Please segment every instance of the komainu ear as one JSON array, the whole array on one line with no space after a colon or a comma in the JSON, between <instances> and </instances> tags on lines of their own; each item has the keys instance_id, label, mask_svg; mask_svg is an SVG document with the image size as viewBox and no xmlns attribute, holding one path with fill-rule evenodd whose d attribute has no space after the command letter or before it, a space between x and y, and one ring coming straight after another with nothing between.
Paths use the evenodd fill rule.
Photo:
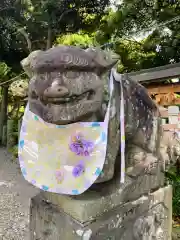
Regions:
<instances>
[{"instance_id":1,"label":"komainu ear","mask_svg":"<svg viewBox=\"0 0 180 240\"><path fill-rule=\"evenodd\" d=\"M114 67L120 58L118 55L112 52L110 52L102 51L101 49L97 48L87 48L86 51L92 59L97 70L96 72L101 75L102 74L107 71Z\"/></svg>"},{"instance_id":2,"label":"komainu ear","mask_svg":"<svg viewBox=\"0 0 180 240\"><path fill-rule=\"evenodd\" d=\"M32 61L33 60L39 56L43 51L39 50L37 50L32 52L27 56L29 57L27 57L21 61L21 65L25 72L28 76L29 77L31 78L33 74L33 71L31 63Z\"/></svg>"}]
</instances>

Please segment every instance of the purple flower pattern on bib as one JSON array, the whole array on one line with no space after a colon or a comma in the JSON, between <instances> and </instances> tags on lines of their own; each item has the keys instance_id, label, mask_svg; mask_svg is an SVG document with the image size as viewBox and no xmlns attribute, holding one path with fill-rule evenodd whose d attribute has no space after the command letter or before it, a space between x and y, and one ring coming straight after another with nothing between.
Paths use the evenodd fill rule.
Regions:
<instances>
[{"instance_id":1,"label":"purple flower pattern on bib","mask_svg":"<svg viewBox=\"0 0 180 240\"><path fill-rule=\"evenodd\" d=\"M57 169L55 173L57 182L60 183L63 181L64 175L63 171L60 169L58 169L58 171Z\"/></svg>"},{"instance_id":2,"label":"purple flower pattern on bib","mask_svg":"<svg viewBox=\"0 0 180 240\"><path fill-rule=\"evenodd\" d=\"M73 169L72 173L74 177L79 177L85 170L84 162L82 161L80 161Z\"/></svg>"},{"instance_id":3,"label":"purple flower pattern on bib","mask_svg":"<svg viewBox=\"0 0 180 240\"><path fill-rule=\"evenodd\" d=\"M69 146L70 150L76 154L76 155L85 156L89 156L91 152L92 152L94 147L94 143L91 141L85 140L81 133L76 133L78 134L74 135L71 137L71 141Z\"/></svg>"}]
</instances>

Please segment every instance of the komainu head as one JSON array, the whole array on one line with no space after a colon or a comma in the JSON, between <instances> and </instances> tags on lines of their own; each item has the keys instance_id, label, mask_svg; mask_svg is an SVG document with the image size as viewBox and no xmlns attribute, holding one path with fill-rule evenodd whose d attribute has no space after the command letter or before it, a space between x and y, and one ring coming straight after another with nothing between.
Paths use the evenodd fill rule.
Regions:
<instances>
[{"instance_id":1,"label":"komainu head","mask_svg":"<svg viewBox=\"0 0 180 240\"><path fill-rule=\"evenodd\" d=\"M29 91L28 93L30 110L41 117L44 121L57 124L66 124L81 121L89 121L90 119L95 120L93 116L97 114L100 110L102 106L104 83L103 79L105 74L116 64L118 58L109 58L103 51L96 49L90 49L84 50L78 47L62 46L52 48L46 51L39 51L33 52L25 59L21 62L24 69L31 78L29 85Z\"/></svg>"}]
</instances>

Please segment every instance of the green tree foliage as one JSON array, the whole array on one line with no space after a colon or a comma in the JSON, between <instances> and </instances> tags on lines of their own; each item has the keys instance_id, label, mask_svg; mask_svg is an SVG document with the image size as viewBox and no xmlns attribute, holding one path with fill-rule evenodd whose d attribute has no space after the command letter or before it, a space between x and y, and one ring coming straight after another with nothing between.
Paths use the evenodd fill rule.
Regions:
<instances>
[{"instance_id":1,"label":"green tree foliage","mask_svg":"<svg viewBox=\"0 0 180 240\"><path fill-rule=\"evenodd\" d=\"M5 62L0 62L0 84L1 84L9 79L8 78L8 77L10 73L11 69L10 66L9 68ZM0 102L2 99L2 88L0 85Z\"/></svg>"},{"instance_id":2,"label":"green tree foliage","mask_svg":"<svg viewBox=\"0 0 180 240\"><path fill-rule=\"evenodd\" d=\"M21 37L18 33L18 29L20 24L23 20L22 10L22 6L15 1L17 0L1 0L0 3L0 56L0 61L5 61L9 66L13 67L14 72L15 71L19 71L20 65L19 67L19 62L22 58L26 56L26 46L24 43L24 38Z\"/></svg>"},{"instance_id":3,"label":"green tree foliage","mask_svg":"<svg viewBox=\"0 0 180 240\"><path fill-rule=\"evenodd\" d=\"M0 29L1 33L0 38L0 51L1 53L0 60L5 61L11 66L16 67L14 63L19 64L20 60L26 56L27 56L28 52L35 49L42 49L51 47L52 43L57 35L61 34L77 32L79 29L83 29L89 32L94 30L97 26L104 11L105 7L109 4L109 0L104 0L100 1L94 0L90 1L84 0L65 0L61 1L57 0L2 0L0 3Z\"/></svg>"},{"instance_id":4,"label":"green tree foliage","mask_svg":"<svg viewBox=\"0 0 180 240\"><path fill-rule=\"evenodd\" d=\"M89 31L94 30L104 11L105 7L109 4L109 0L98 1L96 0L91 1L83 0L65 0L61 1L57 0L45 0L47 1L41 0L42 1L36 0L31 0L27 9L29 9L28 14L29 20L33 21L33 27L37 26L39 30L42 29L41 35L43 32L43 28L47 33L47 29L51 29L52 37L57 34L71 32L76 32L80 29L85 29Z\"/></svg>"},{"instance_id":5,"label":"green tree foliage","mask_svg":"<svg viewBox=\"0 0 180 240\"><path fill-rule=\"evenodd\" d=\"M8 67L6 63L2 62L0 62L0 82L1 84L4 83L2 87L1 88L1 107L0 111L1 115L0 122L0 140L1 140L3 128L4 124L5 126L7 122L7 116L8 100L8 84L5 84L5 82L6 82L11 69Z\"/></svg>"},{"instance_id":6,"label":"green tree foliage","mask_svg":"<svg viewBox=\"0 0 180 240\"><path fill-rule=\"evenodd\" d=\"M56 40L55 41L55 45L59 45L62 44L67 45L71 45L78 46L82 48L88 48L90 46L96 46L96 41L95 43L94 35L87 34L87 33L80 32L78 33L63 35L59 37L58 36Z\"/></svg>"},{"instance_id":7,"label":"green tree foliage","mask_svg":"<svg viewBox=\"0 0 180 240\"><path fill-rule=\"evenodd\" d=\"M10 74L11 69L10 66L9 68L5 62L0 62L0 82L6 81L8 77L9 72Z\"/></svg>"},{"instance_id":8,"label":"green tree foliage","mask_svg":"<svg viewBox=\"0 0 180 240\"><path fill-rule=\"evenodd\" d=\"M100 22L99 32L98 30L96 36L97 41L103 44L111 41L115 42L115 49L121 56L123 66L120 67L120 71L124 71L138 70L144 68L149 68L157 66L161 66L167 64L180 61L180 51L179 47L180 43L180 19L177 19L180 15L180 1L166 0L124 0L123 3L119 4L116 11L108 11L106 15L102 19ZM141 37L147 33L147 28L151 34L146 38L138 43L134 38ZM172 22L170 20L176 17L176 21ZM169 23L165 23L169 20ZM140 30L141 34L138 34Z\"/></svg>"},{"instance_id":9,"label":"green tree foliage","mask_svg":"<svg viewBox=\"0 0 180 240\"><path fill-rule=\"evenodd\" d=\"M178 172L176 167L171 167L169 171L167 172L166 173L166 180L169 182L167 183L173 185L173 215L176 216L180 216L180 176L179 172Z\"/></svg>"},{"instance_id":10,"label":"green tree foliage","mask_svg":"<svg viewBox=\"0 0 180 240\"><path fill-rule=\"evenodd\" d=\"M114 49L116 53L120 55L120 58L121 60L118 66L118 71L121 73L134 71L138 71L145 68L149 68L150 65L153 66L153 61L156 55L156 52L152 50L146 51L143 42L137 42L133 40L122 40L118 42L116 42Z\"/></svg>"},{"instance_id":11,"label":"green tree foliage","mask_svg":"<svg viewBox=\"0 0 180 240\"><path fill-rule=\"evenodd\" d=\"M170 20L174 17L179 16L180 12L180 2L175 0L125 0L117 6L117 11L110 15L110 19L106 21L111 22L112 29L112 33L119 37L122 36L130 36L131 34L135 34L139 31L143 31L146 28L156 29L157 24L163 23L168 20ZM170 24L167 26L172 28L173 24ZM177 25L177 22L174 24ZM106 22L104 24L106 25Z\"/></svg>"}]
</instances>

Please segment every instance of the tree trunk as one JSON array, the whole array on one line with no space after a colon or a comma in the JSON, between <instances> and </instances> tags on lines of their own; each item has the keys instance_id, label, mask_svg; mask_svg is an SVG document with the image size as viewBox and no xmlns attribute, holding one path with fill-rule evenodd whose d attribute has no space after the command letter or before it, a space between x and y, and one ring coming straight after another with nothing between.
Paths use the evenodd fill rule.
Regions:
<instances>
[{"instance_id":1,"label":"tree trunk","mask_svg":"<svg viewBox=\"0 0 180 240\"><path fill-rule=\"evenodd\" d=\"M48 25L48 29L47 40L47 44L46 49L48 49L52 47L52 29L50 23Z\"/></svg>"},{"instance_id":2,"label":"tree trunk","mask_svg":"<svg viewBox=\"0 0 180 240\"><path fill-rule=\"evenodd\" d=\"M8 86L4 86L3 88L2 86L2 96L1 111L0 126L0 140L2 140L3 126L6 125L7 125L7 120L8 104Z\"/></svg>"}]
</instances>

